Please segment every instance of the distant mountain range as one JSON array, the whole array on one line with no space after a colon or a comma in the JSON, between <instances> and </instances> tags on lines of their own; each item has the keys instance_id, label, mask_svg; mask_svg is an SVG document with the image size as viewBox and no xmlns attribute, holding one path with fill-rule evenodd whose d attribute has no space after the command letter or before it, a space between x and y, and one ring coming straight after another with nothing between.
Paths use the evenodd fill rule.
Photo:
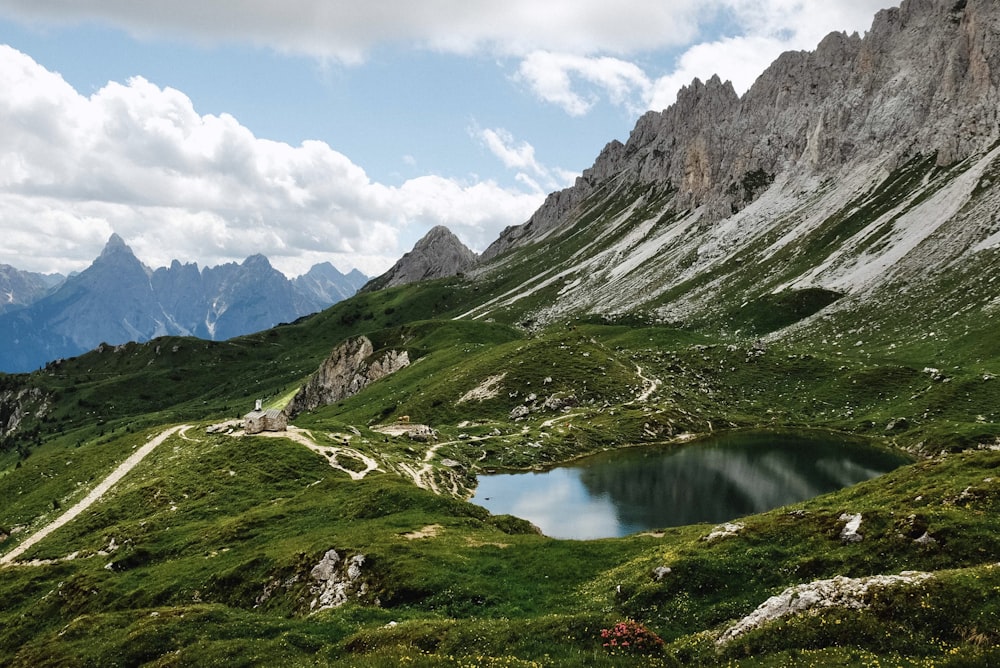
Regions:
<instances>
[{"instance_id":1,"label":"distant mountain range","mask_svg":"<svg viewBox=\"0 0 1000 668\"><path fill-rule=\"evenodd\" d=\"M103 343L112 345L170 335L184 335L219 341L265 329L323 309L354 294L369 278L356 270L344 275L329 263L317 264L306 274L291 281L273 267L263 255L250 256L242 264L232 263L201 269L194 263L182 264L176 260L170 266L152 270L141 263L117 233L111 237L100 256L84 271L68 278L19 271L10 266L0 266L0 372L20 372L34 370L49 361L86 352Z\"/></svg>"},{"instance_id":2,"label":"distant mountain range","mask_svg":"<svg viewBox=\"0 0 1000 668\"><path fill-rule=\"evenodd\" d=\"M65 280L65 276L58 274L47 275L19 270L9 265L0 265L0 314L22 308L40 299Z\"/></svg>"}]
</instances>

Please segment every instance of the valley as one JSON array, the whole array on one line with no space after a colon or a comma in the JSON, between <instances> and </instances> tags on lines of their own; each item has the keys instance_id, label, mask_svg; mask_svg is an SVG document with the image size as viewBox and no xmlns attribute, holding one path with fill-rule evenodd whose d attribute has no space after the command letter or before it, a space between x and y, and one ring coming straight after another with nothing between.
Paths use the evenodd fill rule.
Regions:
<instances>
[{"instance_id":1,"label":"valley","mask_svg":"<svg viewBox=\"0 0 1000 668\"><path fill-rule=\"evenodd\" d=\"M785 53L741 97L718 77L683 88L674 106L641 116L627 142L611 142L572 187L552 194L528 222L508 229L478 257L444 228L435 228L389 271L349 299L263 331L214 341L179 335L99 347L22 374L0 374L0 657L2 665L565 666L975 666L1000 664L1000 282L1000 115L1000 15L988 0L910 0L878 14L866 36L832 33L815 51ZM887 473L819 496L724 521L650 527L622 536L586 540L552 539L523 517L493 514L469 500L486 473L543 471L587 456L649 446L680 454L713 436L801 435L794 451L813 461L830 455L819 441L862 444L906 461ZM257 400L289 421L282 429L247 436L239 425Z\"/></svg>"},{"instance_id":2,"label":"valley","mask_svg":"<svg viewBox=\"0 0 1000 668\"><path fill-rule=\"evenodd\" d=\"M995 415L1000 389L983 374L999 357L948 365L947 382L892 349L845 353L836 346L714 342L706 334L663 327L577 322L528 334L504 324L457 320L407 320L429 301L459 312L475 289L458 278L366 294L298 324L227 343L176 341L187 362L180 381L163 375L161 392L176 388L159 412L130 414L128 371L156 369L165 341L87 355L30 378L33 384L66 392L73 365L82 371L76 392L101 417L40 422L41 444L2 477L4 553L83 498L137 448L173 421L188 421L187 438L172 434L89 510L29 549L2 573L3 600L10 611L1 644L11 666L83 657L85 662L201 664L237 653L255 663L358 665L630 665L785 662L796 656L819 662L868 664L887 658L912 665L938 664L944 655L984 661L990 646L975 639L993 624L994 511L1000 492L991 472L1000 462ZM535 468L612 448L645 443L689 443L701 433L764 427L826 429L910 453L916 462L880 478L805 502L739 520L739 533L707 542L716 526L694 525L598 541L555 541L514 516L493 516L466 501L478 471ZM247 410L254 396L286 398L343 334L330 333L356 313L380 351L404 343L414 362L353 396L295 418L296 431L248 437L206 433L209 426ZM903 571L927 572L930 579L870 591L861 607L831 605L820 613L782 617L719 644L715 638L786 587L841 576L895 575ZM599 632L626 618L638 620L665 640L666 650L654 657L607 654ZM311 576L329 549L341 556L343 605L316 612L324 584ZM243 345L249 354L226 363L229 384L220 384L214 360ZM436 429L438 441L421 443L405 436L410 423ZM843 541L844 515L860 515L861 542ZM303 371L289 374L267 360L287 358ZM363 554L363 563L352 581L346 563ZM459 401L484 383L497 390ZM554 409L543 406L552 397L574 400Z\"/></svg>"}]
</instances>

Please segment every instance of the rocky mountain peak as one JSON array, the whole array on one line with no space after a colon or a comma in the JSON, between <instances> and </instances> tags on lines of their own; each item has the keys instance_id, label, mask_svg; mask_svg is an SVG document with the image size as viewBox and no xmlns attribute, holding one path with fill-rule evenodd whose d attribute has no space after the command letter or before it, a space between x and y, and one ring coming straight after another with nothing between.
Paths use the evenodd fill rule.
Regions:
<instances>
[{"instance_id":1,"label":"rocky mountain peak","mask_svg":"<svg viewBox=\"0 0 1000 668\"><path fill-rule=\"evenodd\" d=\"M355 268L345 275L329 262L324 262L312 266L308 272L293 279L293 283L300 292L313 296L322 302L333 303L346 299L355 294L369 279Z\"/></svg>"},{"instance_id":2,"label":"rocky mountain peak","mask_svg":"<svg viewBox=\"0 0 1000 668\"><path fill-rule=\"evenodd\" d=\"M641 116L626 142L611 141L572 187L551 195L525 224L507 229L484 253L475 275L497 281L513 275L505 297L467 314L485 318L492 309L508 309L527 296L557 287L554 303L536 307L527 320L545 322L580 312L616 315L642 309L665 322L685 322L693 316L721 323L740 323L749 304L768 305L780 295L797 295L825 314L848 310L853 303L879 303L887 313L900 294L918 285L929 295L928 275L947 275L958 267L978 267L983 275L994 275L988 255L1000 246L997 176L1000 165L1000 17L995 0L911 0L878 13L866 35L831 33L813 50L787 52L776 59L741 97L716 76L681 88L673 106ZM573 254L559 255L563 240L574 247Z\"/></svg>"},{"instance_id":3,"label":"rocky mountain peak","mask_svg":"<svg viewBox=\"0 0 1000 668\"><path fill-rule=\"evenodd\" d=\"M269 270L273 268L267 257L261 254L254 254L246 258L242 264L243 268L258 270Z\"/></svg>"},{"instance_id":4,"label":"rocky mountain peak","mask_svg":"<svg viewBox=\"0 0 1000 668\"><path fill-rule=\"evenodd\" d=\"M109 238L104 247L99 257L104 259L120 255L128 255L134 257L134 253L121 236L114 232Z\"/></svg>"},{"instance_id":5,"label":"rocky mountain peak","mask_svg":"<svg viewBox=\"0 0 1000 668\"><path fill-rule=\"evenodd\" d=\"M704 82L697 79L679 91L676 103L661 111L651 111L639 118L627 142L611 142L572 188L551 195L526 224L506 230L483 254L487 260L575 219L581 205L599 189L626 183L655 187L673 194L673 207L679 211L699 209L705 222L722 220L752 203L779 174L802 171L832 178L852 165L878 160L890 171L917 155L935 156L938 166L952 165L992 145L1000 136L1000 18L993 0L905 0L899 7L880 11L865 37L835 31L822 40L815 50L783 53L742 97L716 76Z\"/></svg>"},{"instance_id":6,"label":"rocky mountain peak","mask_svg":"<svg viewBox=\"0 0 1000 668\"><path fill-rule=\"evenodd\" d=\"M435 226L415 244L412 250L404 255L388 272L372 280L362 288L360 292L365 292L422 281L453 276L470 268L477 262L478 256L461 242L446 226Z\"/></svg>"}]
</instances>

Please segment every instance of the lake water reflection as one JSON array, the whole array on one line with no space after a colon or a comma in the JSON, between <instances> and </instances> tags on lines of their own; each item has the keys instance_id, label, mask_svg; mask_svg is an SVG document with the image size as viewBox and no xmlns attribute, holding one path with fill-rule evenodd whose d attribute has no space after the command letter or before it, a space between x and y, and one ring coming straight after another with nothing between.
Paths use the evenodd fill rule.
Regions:
<instances>
[{"instance_id":1,"label":"lake water reflection","mask_svg":"<svg viewBox=\"0 0 1000 668\"><path fill-rule=\"evenodd\" d=\"M867 446L810 434L774 432L733 432L685 447L645 447L608 452L541 473L481 475L473 501L496 514L511 514L530 521L551 537L581 539L621 536L640 531L704 522L718 523L804 500L881 475L907 462L904 458Z\"/></svg>"}]
</instances>

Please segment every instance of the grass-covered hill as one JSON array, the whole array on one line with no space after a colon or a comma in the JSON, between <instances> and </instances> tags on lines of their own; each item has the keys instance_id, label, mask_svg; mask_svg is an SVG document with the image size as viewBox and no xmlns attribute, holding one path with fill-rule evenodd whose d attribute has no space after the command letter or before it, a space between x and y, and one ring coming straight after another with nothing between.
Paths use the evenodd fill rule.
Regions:
<instances>
[{"instance_id":1,"label":"grass-covered hill","mask_svg":"<svg viewBox=\"0 0 1000 668\"><path fill-rule=\"evenodd\" d=\"M1000 402L997 341L970 315L959 336L855 346L829 335L769 341L633 321L569 318L544 327L524 325L524 312L478 320L452 319L497 294L483 282L458 278L361 295L314 317L222 344L177 338L103 349L21 376L2 377L5 417L20 411L19 427L4 437L0 475L0 549L6 554L79 501L142 445L171 426L184 424L88 509L0 569L0 663L7 665L445 665L985 665L998 660L998 541ZM721 540L704 540L714 527L699 525L616 539L573 541L549 539L518 518L496 517L465 501L480 470L539 467L627 444L686 442L694 434L755 427L821 429L859 436L910 454L915 462L879 479L795 506L739 520L744 530ZM363 333L378 350L405 349L413 363L350 397L292 420L315 448L287 435L250 437L206 432L208 426L243 415L258 397L281 406L337 344ZM720 643L728 629L785 588L845 577L844 587L911 570L930 575L864 591L859 602L783 616ZM436 441L419 442L373 430L405 416L438 431ZM603 646L626 619L625 636L653 632L663 641L642 654ZM864 541L843 542L844 514L862 514Z\"/></svg>"}]
</instances>

